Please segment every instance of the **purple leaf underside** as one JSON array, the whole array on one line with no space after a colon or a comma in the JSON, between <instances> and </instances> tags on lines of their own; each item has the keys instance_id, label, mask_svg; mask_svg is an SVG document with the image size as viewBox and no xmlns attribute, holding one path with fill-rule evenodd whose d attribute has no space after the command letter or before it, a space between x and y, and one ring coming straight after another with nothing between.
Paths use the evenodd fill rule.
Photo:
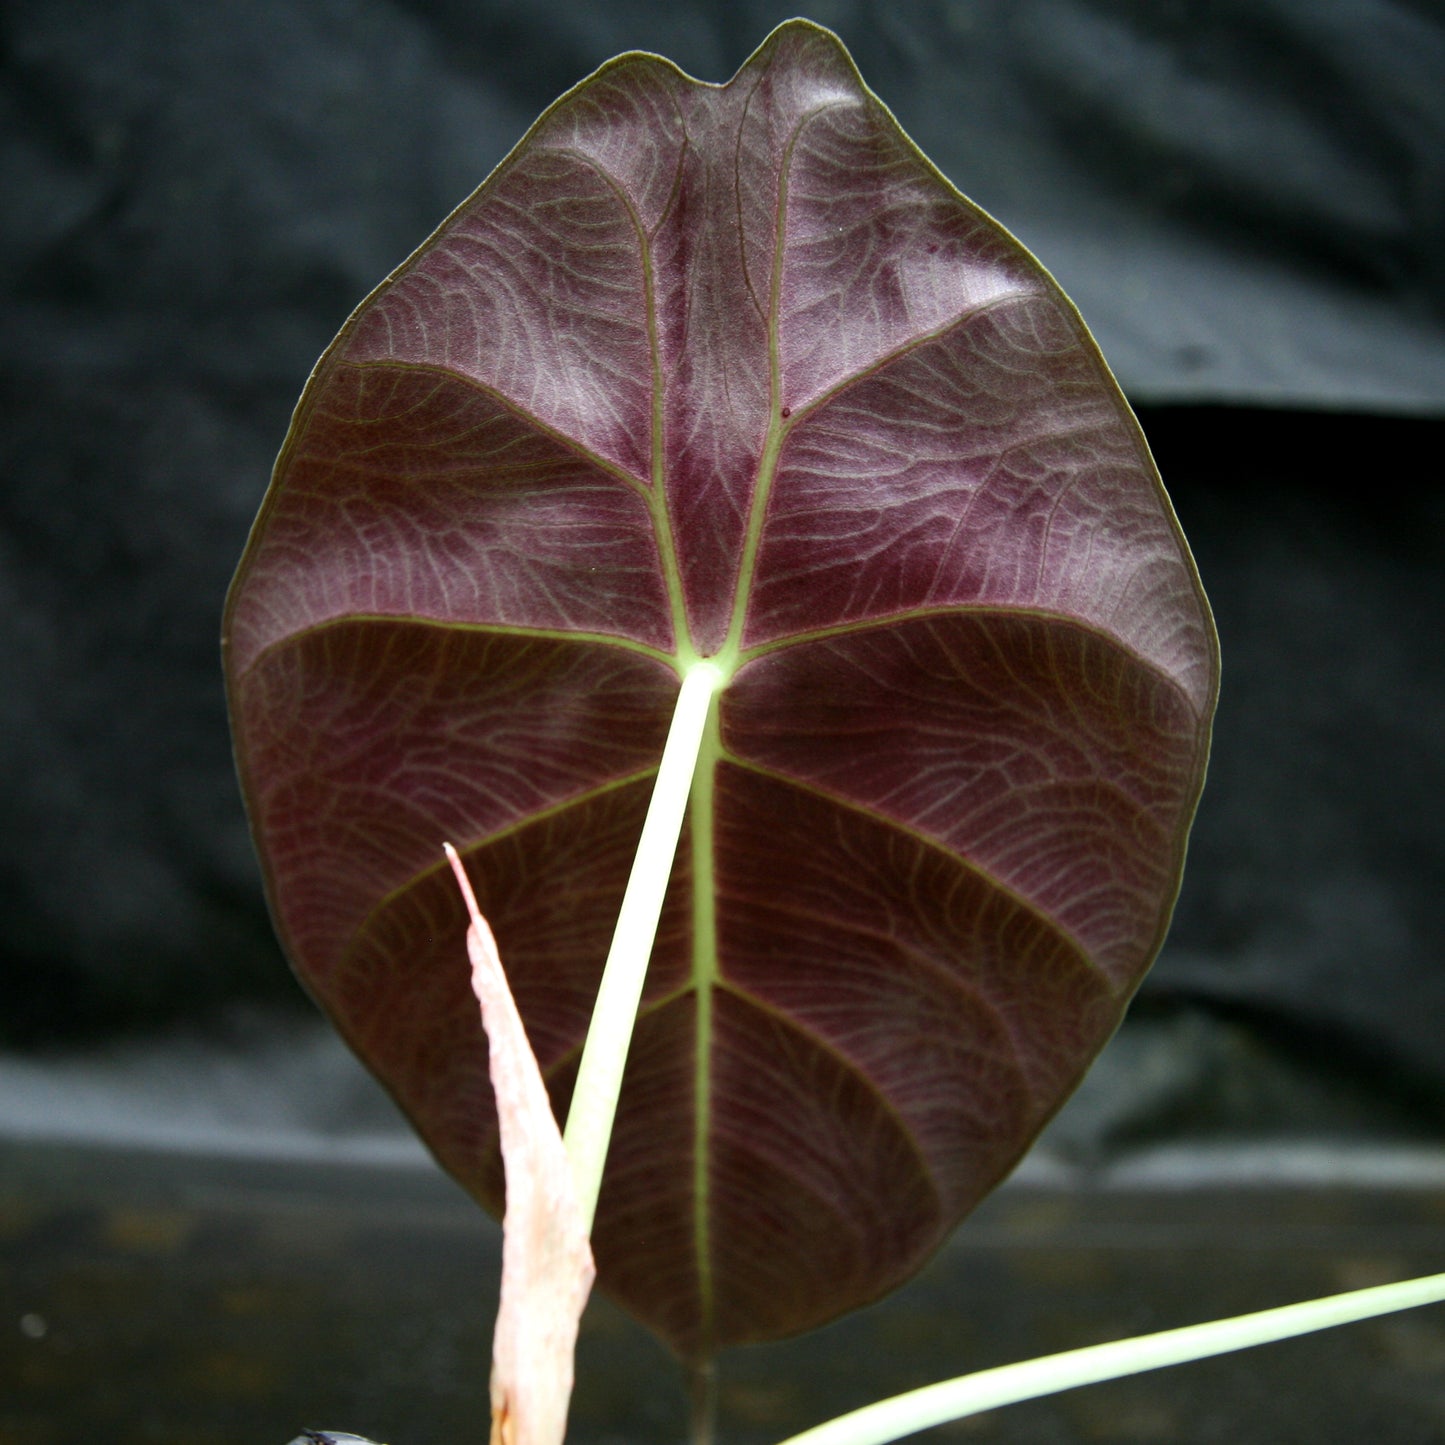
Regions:
<instances>
[{"instance_id":1,"label":"purple leaf underside","mask_svg":"<svg viewBox=\"0 0 1445 1445\"><path fill-rule=\"evenodd\" d=\"M710 656L730 677L708 734L645 996L593 1236L600 1281L686 1357L806 1328L879 1295L912 1273L967 1211L1010 1170L1107 1039L1164 936L1204 769L1218 664L1207 603L1136 424L1077 315L1036 261L936 173L861 82L837 39L803 21L779 28L727 86L700 85L655 56L621 56L554 105L488 181L348 323L307 386L229 600L225 649L239 764L279 931L300 976L451 1173L494 1211L503 1193L485 1044L467 980L464 914L439 849L451 837L467 859L556 1107L563 1112L680 679L689 662Z\"/></svg>"}]
</instances>

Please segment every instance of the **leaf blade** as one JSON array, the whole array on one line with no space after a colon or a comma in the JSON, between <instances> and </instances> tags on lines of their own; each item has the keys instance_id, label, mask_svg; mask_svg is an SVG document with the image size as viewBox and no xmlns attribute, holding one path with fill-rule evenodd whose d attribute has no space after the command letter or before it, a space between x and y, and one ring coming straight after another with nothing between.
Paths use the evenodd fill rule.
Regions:
<instances>
[{"instance_id":1,"label":"leaf blade","mask_svg":"<svg viewBox=\"0 0 1445 1445\"><path fill-rule=\"evenodd\" d=\"M702 656L726 673L663 913L593 1237L603 1283L686 1355L800 1329L881 1293L916 1269L971 1203L1007 1172L1104 1043L1166 930L1206 761L1218 657L1206 600L1140 433L1079 317L1036 261L933 170L862 83L836 38L799 21L780 28L727 86L701 86L656 57L620 57L556 104L486 184L349 323L309 384L227 608L228 671L239 763L281 934L300 972L452 1173L493 1208L501 1197L484 1049L464 1032L465 994L435 972L466 926L420 839L458 837L486 892L556 1111L563 1111L679 677ZM308 873L303 845L322 818L343 824ZM826 1162L792 1128L831 1098L813 1133L833 1139ZM851 1222L822 1238L799 1199ZM768 1078L788 1092L764 1110L754 1088Z\"/></svg>"}]
</instances>

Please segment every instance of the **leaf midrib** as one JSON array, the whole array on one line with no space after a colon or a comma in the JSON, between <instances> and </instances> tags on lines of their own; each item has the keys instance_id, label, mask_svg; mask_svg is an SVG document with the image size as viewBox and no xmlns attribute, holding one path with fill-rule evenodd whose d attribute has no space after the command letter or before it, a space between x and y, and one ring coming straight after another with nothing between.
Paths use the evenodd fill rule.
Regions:
<instances>
[{"instance_id":1,"label":"leaf midrib","mask_svg":"<svg viewBox=\"0 0 1445 1445\"><path fill-rule=\"evenodd\" d=\"M692 895L692 980L695 1014L693 1182L693 1238L699 1298L700 1336L705 1350L711 1354L715 1325L715 1296L712 1265L710 1196L711 1184L713 1009L715 985L720 976L717 925L715 800L718 763L723 754L719 717L720 688L712 701L689 800ZM781 415L781 388L778 337L779 300L786 230L788 189L794 148L807 123L831 107L821 107L799 118L785 148L780 168L766 326L769 375L768 425L752 493L728 630L716 661L729 681L736 670L763 523L786 428ZM746 254L746 231L739 213L739 263L751 286ZM744 119L767 72L760 74L743 107ZM737 197L743 192L735 156L733 182ZM657 350L653 348L655 385L662 385ZM675 544L669 539L667 553L676 558Z\"/></svg>"}]
</instances>

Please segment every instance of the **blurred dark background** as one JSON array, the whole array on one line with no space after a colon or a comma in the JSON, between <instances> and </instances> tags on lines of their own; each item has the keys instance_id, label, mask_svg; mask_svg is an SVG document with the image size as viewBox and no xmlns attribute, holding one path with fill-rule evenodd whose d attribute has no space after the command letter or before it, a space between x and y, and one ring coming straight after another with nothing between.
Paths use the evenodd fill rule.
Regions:
<instances>
[{"instance_id":1,"label":"blurred dark background","mask_svg":"<svg viewBox=\"0 0 1445 1445\"><path fill-rule=\"evenodd\" d=\"M1032 247L1080 305L1149 433L1216 610L1226 666L1215 752L1173 935L1122 1033L1049 1146L1083 1163L1139 1148L1274 1139L1439 1145L1445 1137L1445 834L1440 815L1445 772L1445 489L1445 19L1432 3L1154 0L818 0L810 16L839 30L870 84L942 170ZM308 367L356 303L479 183L545 104L616 51L651 48L704 80L725 80L789 9L734 0L596 1L545 7L506 0L7 0L0 12L0 395L0 1130L61 1132L354 1131L399 1140L386 1109L316 1023L272 941L232 770L216 647L222 598Z\"/></svg>"},{"instance_id":2,"label":"blurred dark background","mask_svg":"<svg viewBox=\"0 0 1445 1445\"><path fill-rule=\"evenodd\" d=\"M0 1442L284 1439L308 1422L421 1439L454 1406L477 1418L486 1332L422 1298L491 1296L496 1244L457 1203L386 1172L421 1152L300 994L273 942L232 770L217 651L221 602L308 368L356 303L482 180L545 105L617 51L650 48L702 79L724 81L790 9L758 0L105 0L2 0L0 31L0 1249L14 1266L0 1303ZM879 1390L962 1368L918 1354L920 1336L982 1342L975 1361L1180 1321L1181 1300L1238 1309L1425 1268L1438 1259L1445 1158L1445 649L1445 10L1422 0L817 0L808 14L841 33L867 80L941 169L1038 253L1078 303L1146 427L1217 613L1225 669L1214 756L1172 936L1122 1031L1022 1172L1026 1180L905 1295L911 1314L871 1316L846 1356L878 1362ZM1445 1332L1404 1324L1363 1347L1299 1355L1293 1394L1252 1372L1257 1439L1434 1441L1445 1426ZM1087 1402L1021 1417L1019 1439L1244 1440L1221 1374L1182 1396L1130 1396L1100 1425ZM607 1312L590 1314L589 1439L674 1439L677 1401L625 1383L635 1341ZM1404 1205L1238 1202L1238 1181L1427 1185ZM812 1398L781 1404L745 1370L733 1379L733 1439L760 1440L826 1413ZM1046 1191L1111 1178L1120 1189L1193 1182L1200 1204L1175 1207ZM271 1161L208 1172L180 1153Z\"/></svg>"}]
</instances>

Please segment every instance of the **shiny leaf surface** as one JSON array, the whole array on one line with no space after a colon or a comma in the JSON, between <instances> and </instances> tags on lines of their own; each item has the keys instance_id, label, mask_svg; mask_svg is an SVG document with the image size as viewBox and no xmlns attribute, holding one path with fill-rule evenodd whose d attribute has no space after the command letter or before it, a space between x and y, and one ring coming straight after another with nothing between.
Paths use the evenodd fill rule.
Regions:
<instances>
[{"instance_id":1,"label":"shiny leaf surface","mask_svg":"<svg viewBox=\"0 0 1445 1445\"><path fill-rule=\"evenodd\" d=\"M959 1218L1011 1168L1105 1042L1164 935L1204 768L1217 658L1206 602L1138 429L1076 313L1035 260L934 171L862 83L834 36L795 21L777 30L728 86L700 85L655 56L621 56L555 104L474 196L352 317L307 386L229 600L225 649L239 764L279 931L304 981L457 1179L494 1209L502 1192L485 1045L460 959L466 920L439 854L442 837L458 842L493 927L555 1106L563 1111L681 673L701 656L724 669L638 1024L593 1239L601 1282L686 1355L806 1328L881 1293L915 1270Z\"/></svg>"}]
</instances>

